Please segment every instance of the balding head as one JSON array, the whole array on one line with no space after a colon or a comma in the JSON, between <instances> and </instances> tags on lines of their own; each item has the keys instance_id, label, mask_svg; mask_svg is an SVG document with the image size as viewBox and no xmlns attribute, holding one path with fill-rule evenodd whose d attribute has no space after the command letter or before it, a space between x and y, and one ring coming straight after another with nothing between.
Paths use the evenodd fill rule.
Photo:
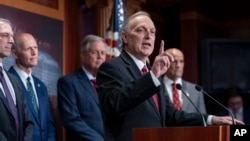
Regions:
<instances>
[{"instance_id":1,"label":"balding head","mask_svg":"<svg viewBox=\"0 0 250 141\"><path fill-rule=\"evenodd\" d=\"M174 81L179 78L182 77L183 73L184 65L184 56L181 50L180 50L176 48L170 48L164 51L170 54L174 57L174 62L172 62L170 67L168 71L167 70L166 74L170 79Z\"/></svg>"},{"instance_id":2,"label":"balding head","mask_svg":"<svg viewBox=\"0 0 250 141\"><path fill-rule=\"evenodd\" d=\"M15 35L15 42L13 46L14 51L15 50L19 50L18 49L23 47L25 43L32 41L30 42L36 42L35 38L29 33L19 33Z\"/></svg>"},{"instance_id":3,"label":"balding head","mask_svg":"<svg viewBox=\"0 0 250 141\"><path fill-rule=\"evenodd\" d=\"M16 61L17 66L22 70L26 72L28 75L31 71L32 67L36 66L38 63L38 47L37 43L35 39L32 34L26 33L20 33L15 35L15 41L14 45L12 49L12 54Z\"/></svg>"},{"instance_id":4,"label":"balding head","mask_svg":"<svg viewBox=\"0 0 250 141\"><path fill-rule=\"evenodd\" d=\"M184 58L184 56L181 50L180 50L176 48L170 48L164 51L167 52L171 54L173 56L180 56Z\"/></svg>"}]
</instances>

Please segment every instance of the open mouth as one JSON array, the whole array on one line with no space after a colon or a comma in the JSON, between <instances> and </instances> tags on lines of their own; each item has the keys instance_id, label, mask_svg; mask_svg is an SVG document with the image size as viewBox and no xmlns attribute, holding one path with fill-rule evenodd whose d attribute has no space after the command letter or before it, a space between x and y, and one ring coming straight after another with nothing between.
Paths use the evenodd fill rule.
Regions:
<instances>
[{"instance_id":1,"label":"open mouth","mask_svg":"<svg viewBox=\"0 0 250 141\"><path fill-rule=\"evenodd\" d=\"M142 43L142 46L145 47L151 47L151 44L149 43Z\"/></svg>"}]
</instances>

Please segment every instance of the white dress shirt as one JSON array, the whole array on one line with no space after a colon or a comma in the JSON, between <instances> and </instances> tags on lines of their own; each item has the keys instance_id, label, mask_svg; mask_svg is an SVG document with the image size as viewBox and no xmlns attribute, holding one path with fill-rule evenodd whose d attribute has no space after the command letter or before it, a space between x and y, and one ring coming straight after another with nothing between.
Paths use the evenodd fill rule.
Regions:
<instances>
[{"instance_id":1,"label":"white dress shirt","mask_svg":"<svg viewBox=\"0 0 250 141\"><path fill-rule=\"evenodd\" d=\"M13 67L19 76L26 89L27 89L27 78L30 77L30 81L32 85L34 91L37 104L37 105L39 109L39 105L38 98L34 82L33 78L31 74L33 73L31 71L30 74L28 74L19 68L15 65L13 66L15 67Z\"/></svg>"},{"instance_id":2,"label":"white dress shirt","mask_svg":"<svg viewBox=\"0 0 250 141\"><path fill-rule=\"evenodd\" d=\"M10 80L6 72L5 71L2 63L0 63L0 65L3 69L3 72L2 70L4 78L10 91L12 97L15 105L16 105L16 98L15 94L14 89ZM0 82L0 87L5 97L6 97L2 84Z\"/></svg>"}]
</instances>

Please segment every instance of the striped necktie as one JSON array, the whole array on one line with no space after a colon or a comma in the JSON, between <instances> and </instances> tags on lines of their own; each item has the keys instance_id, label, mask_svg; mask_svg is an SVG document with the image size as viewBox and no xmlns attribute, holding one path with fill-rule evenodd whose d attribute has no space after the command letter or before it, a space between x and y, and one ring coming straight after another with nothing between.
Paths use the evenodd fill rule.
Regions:
<instances>
[{"instance_id":1,"label":"striped necktie","mask_svg":"<svg viewBox=\"0 0 250 141\"><path fill-rule=\"evenodd\" d=\"M27 80L27 90L31 99L33 107L37 115L38 115L38 109L39 111L37 100L36 99L34 90L32 84L30 80L30 77L28 77Z\"/></svg>"}]
</instances>

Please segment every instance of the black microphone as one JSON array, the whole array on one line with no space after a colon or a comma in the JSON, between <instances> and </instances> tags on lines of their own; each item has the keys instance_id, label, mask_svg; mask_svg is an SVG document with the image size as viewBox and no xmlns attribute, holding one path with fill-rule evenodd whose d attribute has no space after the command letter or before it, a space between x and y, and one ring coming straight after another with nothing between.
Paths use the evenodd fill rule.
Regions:
<instances>
[{"instance_id":1,"label":"black microphone","mask_svg":"<svg viewBox=\"0 0 250 141\"><path fill-rule=\"evenodd\" d=\"M231 111L226 107L211 96L200 87L201 86L196 85L195 87L197 91L200 91L214 101L222 107L227 111L228 111L232 119L233 125L235 125L234 118L234 117Z\"/></svg>"},{"instance_id":2,"label":"black microphone","mask_svg":"<svg viewBox=\"0 0 250 141\"><path fill-rule=\"evenodd\" d=\"M202 118L204 128L205 126L206 128L207 124L205 120L203 115L195 105L192 101L187 95L182 88L183 87L179 84L176 84L176 87L177 89L182 91L182 92L191 103L194 107L196 110L200 115Z\"/></svg>"}]
</instances>

